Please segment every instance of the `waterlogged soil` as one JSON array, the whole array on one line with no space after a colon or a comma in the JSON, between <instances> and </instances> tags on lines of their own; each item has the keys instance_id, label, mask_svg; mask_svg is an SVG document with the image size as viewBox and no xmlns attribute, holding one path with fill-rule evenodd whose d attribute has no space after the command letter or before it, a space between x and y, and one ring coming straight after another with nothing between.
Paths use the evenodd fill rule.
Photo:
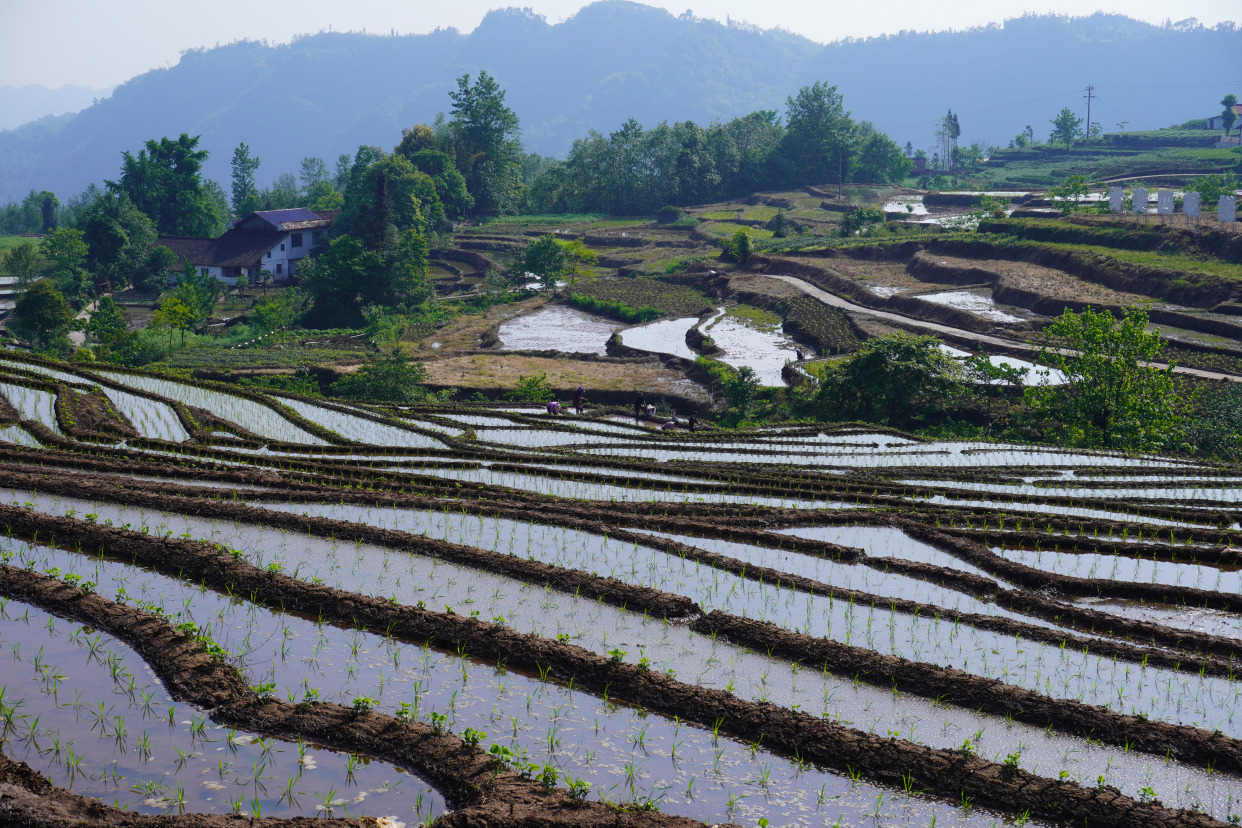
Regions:
<instances>
[{"instance_id":1,"label":"waterlogged soil","mask_svg":"<svg viewBox=\"0 0 1242 828\"><path fill-rule=\"evenodd\" d=\"M762 727L768 744L785 750L800 749L804 757L838 767L846 764L896 780L899 768L908 767L909 778L922 785L939 785L940 790L964 790L981 804L987 800L1029 806L1037 813L1089 813L1105 823L1122 825L1215 824L1199 816L1170 813L1156 804L1142 805L1124 797L1109 787L1091 791L1071 783L1042 783L1022 770L1000 772L1000 767L965 755L959 751L929 750L898 740L877 737L761 703L751 709L728 701L730 694L699 689L688 706L677 701L689 688L651 671L632 667L607 667L609 660L577 655L573 646L542 653L554 674L572 663L579 664L578 678L585 689L603 684L621 698L633 693L650 700L662 699L665 709L671 704L690 720L715 722L715 726L756 735L756 729ZM319 604L319 611L339 615L342 608L357 622L367 624L370 616L355 597L348 608ZM292 582L280 575L259 577L254 586L266 581L293 600ZM441 617L443 631L473 627L482 632L491 625ZM520 639L511 639L502 651L514 662L527 661ZM497 649L478 636L471 638L470 651L486 654ZM433 618L408 609L387 611L424 624ZM608 682L592 673L591 663L607 668ZM405 621L388 628L401 635L405 629ZM156 544L184 546L184 542L150 540ZM316 589L307 585L299 590L309 597ZM752 714L760 718L744 724ZM721 717L725 708L734 711Z\"/></svg>"},{"instance_id":2,"label":"waterlogged soil","mask_svg":"<svg viewBox=\"0 0 1242 828\"><path fill-rule=\"evenodd\" d=\"M691 360L695 359L697 355L686 343L686 334L698 321L697 316L688 318L668 319L625 329L620 334L622 343L628 347L655 353L669 354Z\"/></svg>"},{"instance_id":3,"label":"waterlogged soil","mask_svg":"<svg viewBox=\"0 0 1242 828\"><path fill-rule=\"evenodd\" d=\"M24 604L7 600L0 609L0 649L7 664L0 708L0 750L13 759L26 762L60 787L132 812L154 814L208 813L282 816L323 815L381 816L416 824L445 810L444 799L424 782L387 764L363 760L313 745L266 739L253 733L215 724L202 708L176 704L134 651L116 639Z\"/></svg>"},{"instance_id":4,"label":"waterlogged soil","mask_svg":"<svg viewBox=\"0 0 1242 828\"><path fill-rule=\"evenodd\" d=\"M636 710L490 664L356 630L343 630L243 604L120 563L85 560L73 553L41 550L22 553L22 562L71 564L78 557L78 569L97 577L101 592L127 583L132 598L194 620L216 640L234 647L230 660L242 666L251 684L273 682L277 695L298 699L313 689L321 700L350 704L359 694L377 700L376 709L395 714L406 703L423 722L444 715L449 730L462 734L467 727L488 733L488 742L592 784L597 795L621 802L658 801L664 811L713 822L728 817L747 822L778 812L790 824L815 824L817 819L854 818L873 809L879 795L892 801L880 812L898 824L918 824L917 819L928 819L926 802L829 773L650 712ZM933 802L931 814L942 814L947 809Z\"/></svg>"},{"instance_id":5,"label":"waterlogged soil","mask_svg":"<svg viewBox=\"0 0 1242 828\"><path fill-rule=\"evenodd\" d=\"M606 354L605 345L612 334L624 324L563 305L548 305L540 310L511 319L499 327L498 334L501 350L514 351L522 350L539 351L553 350L570 353Z\"/></svg>"},{"instance_id":6,"label":"waterlogged soil","mask_svg":"<svg viewBox=\"0 0 1242 828\"><path fill-rule=\"evenodd\" d=\"M661 646L654 649L649 648L645 651L651 656L652 669L664 669L661 664L676 664L678 668L684 670L687 666L684 662L685 642L679 644L675 636L670 642L667 631L663 635L664 640ZM778 676L776 681L769 677L771 666L765 668L757 666L749 669L743 669L737 674L739 687L743 686L742 681L754 681L755 676L762 676L762 681L758 682L753 688L747 691L747 695L765 701L772 697L774 692L783 692L772 688L782 686ZM1100 771L1107 771L1109 780L1115 778L1117 772L1114 767L1114 756L1101 755L1098 762L1094 760L1089 761L1086 766L1071 766L1066 770L1075 774L1075 778L1082 778L1089 781L1094 778L1091 774L1100 775ZM837 682L837 689L826 689L823 693L823 704L832 701L834 706L831 708L825 707L825 715L840 716L839 708L835 707L836 702L835 695L840 692L841 686L849 687L849 682ZM884 722L887 730L892 730L896 732L903 732L906 726L900 723L905 720L906 713L902 712ZM804 696L799 698L798 693L789 698L789 703L811 709L810 704L818 693L812 685L810 698ZM632 642L627 638L613 639L610 643L606 637L604 641L600 646L591 647L597 652L606 652L610 646L628 645ZM1002 743L1001 752L996 755L1004 755L1004 751L1011 752L1016 749L1020 752L1024 750L1021 746L1022 741L1019 737L1016 744L1012 741L1007 744ZM1151 770L1135 774L1126 773L1127 777L1135 782L1131 782L1126 786L1135 785L1135 790L1143 785L1136 782L1151 774ZM1030 761L1036 762L1047 761L1047 755L1042 752L1031 751L1029 746L1025 749L1030 755ZM679 649L683 652L678 654L681 660L668 660L660 657L659 649L665 649L666 652L675 652ZM951 739L964 732L968 734L972 731L959 725L950 730L943 731ZM704 673L719 672L719 668L712 670L710 666L719 654L708 656L708 661L704 662ZM929 711L929 716L921 717L911 725L906 721L912 735L919 727L918 720L924 720L936 715ZM656 641L657 635L648 634L637 635L637 642L650 641ZM439 583L447 582L451 584L454 579L444 573L440 573L437 579ZM796 688L803 682L798 677L798 673L795 668L791 687ZM596 618L591 620L588 626L588 630L593 630L601 626L600 620ZM1194 796L1199 797L1203 795L1201 786L1196 784L1191 786ZM541 603L539 609L545 614L553 610L554 604L550 606ZM1077 753L1078 748L1073 748L1063 751L1066 758ZM607 629L617 630L618 626L605 623L601 625ZM565 627L566 634L581 633L572 629L572 627ZM563 610L553 612L556 617L566 616ZM863 709L870 710L873 702L869 702ZM489 612L496 608L494 604L484 612ZM982 738L981 733L974 736L976 741ZM392 577L391 571L386 577L391 583ZM875 722L871 727L875 729L879 722ZM1062 767L1054 762L1054 769ZM572 618L574 613L570 612L567 617ZM550 631L543 627L545 635ZM586 641L575 637L574 641ZM1218 803L1225 800L1213 799ZM457 603L459 613L461 604ZM881 691L880 696L887 695ZM991 744L990 740L983 743ZM305 572L302 577L307 577ZM1035 732L1040 732L1038 727ZM1197 801L1192 798L1191 802Z\"/></svg>"}]
</instances>

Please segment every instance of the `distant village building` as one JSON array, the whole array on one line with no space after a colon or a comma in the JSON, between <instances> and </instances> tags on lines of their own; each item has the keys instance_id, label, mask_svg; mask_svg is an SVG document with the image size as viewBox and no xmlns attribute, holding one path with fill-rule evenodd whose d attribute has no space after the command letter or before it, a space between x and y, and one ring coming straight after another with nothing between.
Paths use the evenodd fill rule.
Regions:
<instances>
[{"instance_id":1,"label":"distant village building","mask_svg":"<svg viewBox=\"0 0 1242 828\"><path fill-rule=\"evenodd\" d=\"M1224 130L1223 114L1218 114L1206 119L1206 130ZM1238 122L1242 122L1242 104L1237 104L1233 106L1233 111L1237 114L1238 118L1234 125L1235 130L1238 126Z\"/></svg>"},{"instance_id":2,"label":"distant village building","mask_svg":"<svg viewBox=\"0 0 1242 828\"><path fill-rule=\"evenodd\" d=\"M160 236L157 241L204 275L210 275L225 283L233 284L243 273L252 284L258 280L262 270L268 271L274 283L287 283L295 274L298 262L308 254L311 248L327 237L338 210L314 212L307 208L255 212L234 222L224 234L215 239L177 236Z\"/></svg>"}]
</instances>

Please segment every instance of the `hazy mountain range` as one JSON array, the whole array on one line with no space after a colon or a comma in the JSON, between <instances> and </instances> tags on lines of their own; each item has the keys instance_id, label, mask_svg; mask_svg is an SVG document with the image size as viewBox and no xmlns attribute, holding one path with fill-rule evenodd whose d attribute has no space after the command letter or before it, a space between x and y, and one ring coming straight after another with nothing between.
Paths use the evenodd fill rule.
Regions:
<instances>
[{"instance_id":1,"label":"hazy mountain range","mask_svg":"<svg viewBox=\"0 0 1242 828\"><path fill-rule=\"evenodd\" d=\"M870 120L900 143L931 148L935 121L951 108L959 114L963 142L1004 143L1029 124L1046 137L1050 118L1066 104L1084 114L1083 86L1096 86L1092 118L1111 131L1123 120L1131 130L1155 128L1215 114L1226 88L1214 84L1236 60L1240 29L1228 24L1210 29L1192 25L1158 27L1119 16L1018 18L999 25L959 32L915 33L821 45L789 32L723 24L620 0L603 0L556 25L516 8L492 12L468 35L452 29L407 36L323 33L276 46L245 42L185 53L178 65L138 75L77 115L49 118L0 133L0 202L21 197L32 188L52 190L64 198L117 173L122 149L136 151L147 138L198 133L211 156L205 173L227 185L232 148L244 140L261 159L260 185L295 169L304 156L333 158L362 144L395 146L403 128L448 111L455 78L484 68L498 79L521 121L526 149L559 155L588 130L612 131L630 116L649 126L665 119L709 123L760 109L777 109L801 86L821 79L838 86L855 118Z\"/></svg>"}]
</instances>

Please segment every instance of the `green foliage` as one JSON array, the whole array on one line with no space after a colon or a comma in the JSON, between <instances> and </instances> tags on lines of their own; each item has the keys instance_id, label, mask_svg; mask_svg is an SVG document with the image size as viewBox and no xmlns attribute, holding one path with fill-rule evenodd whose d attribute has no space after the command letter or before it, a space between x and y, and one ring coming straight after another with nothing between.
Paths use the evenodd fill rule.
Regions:
<instances>
[{"instance_id":1,"label":"green foliage","mask_svg":"<svg viewBox=\"0 0 1242 828\"><path fill-rule=\"evenodd\" d=\"M89 252L82 231L70 228L60 228L45 236L40 252L48 264L47 276L52 279L58 290L70 298L79 298L88 293L91 287L85 267L87 257Z\"/></svg>"},{"instance_id":2,"label":"green foliage","mask_svg":"<svg viewBox=\"0 0 1242 828\"><path fill-rule=\"evenodd\" d=\"M165 268L172 253L164 246L154 247L157 235L156 226L150 218L135 206L126 193L105 192L100 194L80 212L77 225L88 248L86 267L94 276L96 290L110 291L133 285L145 285L164 276L172 267Z\"/></svg>"},{"instance_id":3,"label":"green foliage","mask_svg":"<svg viewBox=\"0 0 1242 828\"><path fill-rule=\"evenodd\" d=\"M945 400L959 393L962 378L960 365L939 349L939 341L933 337L896 333L865 342L854 355L835 362L827 368L815 400L815 407L820 420L864 420L903 428L929 410L942 406Z\"/></svg>"},{"instance_id":4,"label":"green foliage","mask_svg":"<svg viewBox=\"0 0 1242 828\"><path fill-rule=\"evenodd\" d=\"M1221 114L1222 122L1226 137L1230 134L1235 123L1237 122L1238 116L1234 108L1238 102L1237 95L1230 93L1224 96L1220 103L1223 109Z\"/></svg>"},{"instance_id":5,"label":"green foliage","mask_svg":"<svg viewBox=\"0 0 1242 828\"><path fill-rule=\"evenodd\" d=\"M1064 107L1055 118L1050 121L1053 127L1049 140L1056 143L1064 143L1067 151L1071 148L1074 140L1082 134L1083 119L1076 116L1070 108Z\"/></svg>"},{"instance_id":6,"label":"green foliage","mask_svg":"<svg viewBox=\"0 0 1242 828\"><path fill-rule=\"evenodd\" d=\"M1206 391L1200 401L1198 410L1188 425L1187 440L1195 448L1197 453L1233 463L1242 461L1242 385L1226 381L1220 388Z\"/></svg>"},{"instance_id":7,"label":"green foliage","mask_svg":"<svg viewBox=\"0 0 1242 828\"><path fill-rule=\"evenodd\" d=\"M62 295L46 280L39 280L23 293L16 303L8 327L13 333L28 340L34 350L61 356L68 354L69 346L66 334L73 319L73 313Z\"/></svg>"},{"instance_id":8,"label":"green foliage","mask_svg":"<svg viewBox=\"0 0 1242 828\"><path fill-rule=\"evenodd\" d=\"M743 366L721 381L721 390L729 404L731 411L740 419L745 419L748 415L758 396L760 384L754 370L749 366Z\"/></svg>"},{"instance_id":9,"label":"green foliage","mask_svg":"<svg viewBox=\"0 0 1242 828\"><path fill-rule=\"evenodd\" d=\"M304 288L313 302L312 321L319 326L359 326L363 321L363 309L369 306L415 308L429 301L434 293L427 279L427 248L424 238L411 228L397 236L381 248L369 247L360 239L352 235L340 235L333 239L323 254L303 263L300 272Z\"/></svg>"},{"instance_id":10,"label":"green foliage","mask_svg":"<svg viewBox=\"0 0 1242 828\"><path fill-rule=\"evenodd\" d=\"M520 375L515 389L506 394L507 398L514 401L527 402L546 402L552 400L555 396L547 381L546 373L541 372L530 376Z\"/></svg>"},{"instance_id":11,"label":"green foliage","mask_svg":"<svg viewBox=\"0 0 1242 828\"><path fill-rule=\"evenodd\" d=\"M1173 380L1172 367L1162 370L1141 364L1158 357L1161 347L1159 333L1147 333L1148 313L1132 307L1120 321L1107 312L1095 313L1088 308L1077 314L1068 310L1044 330L1039 361L1063 373L1067 381L1062 386L1032 386L1026 389L1026 399L1034 416L1045 420L1049 433L1060 440L1075 445L1144 450L1170 447L1178 443L1184 429L1184 402Z\"/></svg>"},{"instance_id":12,"label":"green foliage","mask_svg":"<svg viewBox=\"0 0 1242 828\"><path fill-rule=\"evenodd\" d=\"M26 290L40 275L38 260L38 248L31 241L23 241L4 252L0 264L8 274L16 279L16 287L18 291Z\"/></svg>"},{"instance_id":13,"label":"green foliage","mask_svg":"<svg viewBox=\"0 0 1242 828\"><path fill-rule=\"evenodd\" d=\"M255 175L260 164L260 159L250 155L250 148L243 142L235 149L231 163L231 209L236 216L244 216L261 208L260 195L256 186Z\"/></svg>"},{"instance_id":14,"label":"green foliage","mask_svg":"<svg viewBox=\"0 0 1242 828\"><path fill-rule=\"evenodd\" d=\"M163 298L151 318L150 327L154 329L168 329L168 340L167 353L171 355L172 340L174 331L181 331L181 343L184 348L186 330L192 328L199 317L198 310L174 294Z\"/></svg>"},{"instance_id":15,"label":"green foliage","mask_svg":"<svg viewBox=\"0 0 1242 828\"><path fill-rule=\"evenodd\" d=\"M656 221L660 224L674 224L683 218L687 215L685 211L678 207L669 205L665 205L658 210L655 215Z\"/></svg>"},{"instance_id":16,"label":"green foliage","mask_svg":"<svg viewBox=\"0 0 1242 828\"><path fill-rule=\"evenodd\" d=\"M198 150L199 137L183 133L175 140L167 138L147 140L137 156L124 151L121 175L117 182L107 181L108 189L116 193L124 193L137 208L151 219L161 234L191 236L216 236L222 231L225 217L209 194L200 174L202 165L208 156L207 150Z\"/></svg>"},{"instance_id":17,"label":"green foliage","mask_svg":"<svg viewBox=\"0 0 1242 828\"><path fill-rule=\"evenodd\" d=\"M554 289L566 266L566 252L553 235L547 234L530 241L521 256L518 266L524 274L530 274L543 283L544 289Z\"/></svg>"},{"instance_id":18,"label":"green foliage","mask_svg":"<svg viewBox=\"0 0 1242 828\"><path fill-rule=\"evenodd\" d=\"M468 73L457 79L457 89L450 92L453 116L450 125L457 162L477 211L484 216L516 212L520 200L521 172L518 116L504 104L505 93L493 77L481 70L472 86Z\"/></svg>"},{"instance_id":19,"label":"green foliage","mask_svg":"<svg viewBox=\"0 0 1242 828\"><path fill-rule=\"evenodd\" d=\"M872 225L885 223L886 217L882 210L868 207L857 207L844 214L840 222L839 229L840 235L848 237L865 233Z\"/></svg>"},{"instance_id":20,"label":"green foliage","mask_svg":"<svg viewBox=\"0 0 1242 828\"><path fill-rule=\"evenodd\" d=\"M87 326L88 339L97 344L95 356L102 361L123 364L129 362L133 357L136 346L136 334L129 331L124 317L119 307L111 297L107 296L100 298Z\"/></svg>"},{"instance_id":21,"label":"green foliage","mask_svg":"<svg viewBox=\"0 0 1242 828\"><path fill-rule=\"evenodd\" d=\"M750 229L745 227L739 229L730 237L722 243L723 253L731 260L744 265L748 261L754 250L754 244Z\"/></svg>"},{"instance_id":22,"label":"green foliage","mask_svg":"<svg viewBox=\"0 0 1242 828\"><path fill-rule=\"evenodd\" d=\"M1233 170L1222 174L1211 174L1194 179L1186 189L1200 193L1203 206L1208 210L1214 209L1220 197L1234 193L1239 187L1239 182Z\"/></svg>"},{"instance_id":23,"label":"green foliage","mask_svg":"<svg viewBox=\"0 0 1242 828\"><path fill-rule=\"evenodd\" d=\"M856 126L845 109L843 99L836 87L818 81L810 86L801 88L797 94L788 98L786 104L787 130L781 145L782 158L809 182L822 183L831 181L841 183L849 171Z\"/></svg>"},{"instance_id":24,"label":"green foliage","mask_svg":"<svg viewBox=\"0 0 1242 828\"><path fill-rule=\"evenodd\" d=\"M1082 175L1071 175L1065 179L1058 185L1049 190L1049 197L1056 202L1062 214L1066 215L1080 211L1089 205L1085 200L1090 192L1090 185L1086 177Z\"/></svg>"},{"instance_id":25,"label":"green foliage","mask_svg":"<svg viewBox=\"0 0 1242 828\"><path fill-rule=\"evenodd\" d=\"M261 374L253 376L240 378L236 384L246 387L250 387L295 393L305 396L322 396L321 389L314 375L310 372L303 368L292 374Z\"/></svg>"},{"instance_id":26,"label":"green foliage","mask_svg":"<svg viewBox=\"0 0 1242 828\"><path fill-rule=\"evenodd\" d=\"M703 293L693 288L669 283L659 279L638 277L632 278L618 277L614 278L601 278L576 286L574 294L606 303L615 303L637 309L644 307L654 309L660 314L679 316L698 316L713 306L710 299ZM578 304L580 300L571 300ZM690 260L683 260L688 265Z\"/></svg>"},{"instance_id":27,"label":"green foliage","mask_svg":"<svg viewBox=\"0 0 1242 828\"><path fill-rule=\"evenodd\" d=\"M368 361L354 373L345 376L333 383L331 390L334 396L363 401L399 403L411 403L426 399L427 393L422 385L426 377L426 369L421 363L411 362L403 357L398 349L394 348L390 353L380 355Z\"/></svg>"},{"instance_id":28,"label":"green foliage","mask_svg":"<svg viewBox=\"0 0 1242 828\"><path fill-rule=\"evenodd\" d=\"M658 318L663 314L658 309L646 306L632 307L615 300L607 300L576 293L569 297L569 303L585 310L612 317L627 322L647 322Z\"/></svg>"}]
</instances>

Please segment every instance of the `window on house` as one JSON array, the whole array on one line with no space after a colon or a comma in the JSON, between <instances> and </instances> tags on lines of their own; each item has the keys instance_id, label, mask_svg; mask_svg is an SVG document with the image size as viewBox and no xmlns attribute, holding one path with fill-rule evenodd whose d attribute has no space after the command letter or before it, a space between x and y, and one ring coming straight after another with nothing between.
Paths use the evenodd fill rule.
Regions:
<instances>
[{"instance_id":1,"label":"window on house","mask_svg":"<svg viewBox=\"0 0 1242 828\"><path fill-rule=\"evenodd\" d=\"M200 274L204 276L210 275L209 274L209 269L204 267L205 268L200 268Z\"/></svg>"},{"instance_id":2,"label":"window on house","mask_svg":"<svg viewBox=\"0 0 1242 828\"><path fill-rule=\"evenodd\" d=\"M279 262L276 266L276 274L281 274L283 266Z\"/></svg>"},{"instance_id":3,"label":"window on house","mask_svg":"<svg viewBox=\"0 0 1242 828\"><path fill-rule=\"evenodd\" d=\"M303 238L301 233L293 233L290 238L290 245L294 248L300 248L303 244Z\"/></svg>"},{"instance_id":4,"label":"window on house","mask_svg":"<svg viewBox=\"0 0 1242 828\"><path fill-rule=\"evenodd\" d=\"M267 257L269 260L272 256L272 253L273 252L269 251L267 253Z\"/></svg>"},{"instance_id":5,"label":"window on house","mask_svg":"<svg viewBox=\"0 0 1242 828\"><path fill-rule=\"evenodd\" d=\"M282 252L285 251L286 247L287 246L283 243L282 243L280 248Z\"/></svg>"}]
</instances>

